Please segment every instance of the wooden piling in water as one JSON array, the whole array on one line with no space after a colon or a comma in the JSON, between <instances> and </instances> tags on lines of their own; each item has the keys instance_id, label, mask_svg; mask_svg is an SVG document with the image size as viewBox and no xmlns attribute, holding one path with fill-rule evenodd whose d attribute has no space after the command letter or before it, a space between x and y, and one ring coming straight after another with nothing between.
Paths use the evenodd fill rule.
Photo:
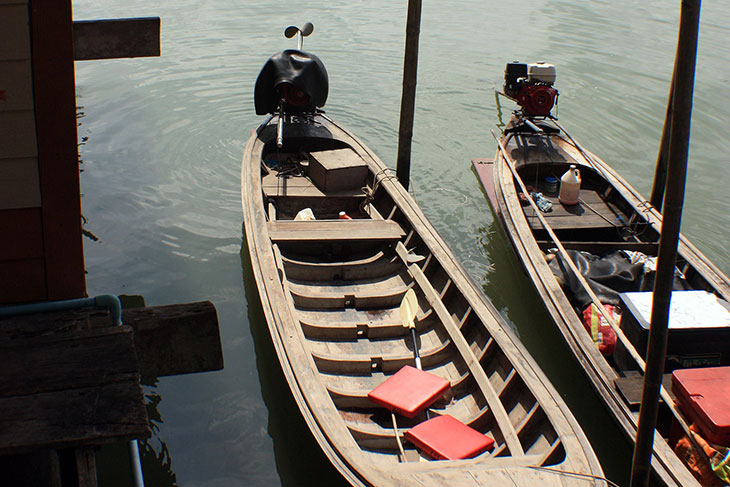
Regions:
<instances>
[{"instance_id":1,"label":"wooden piling in water","mask_svg":"<svg viewBox=\"0 0 730 487\"><path fill-rule=\"evenodd\" d=\"M652 304L651 322L643 390L631 475L631 487L648 486L659 398L666 353L669 311L684 197L689 144L692 103L699 25L700 0L683 0L674 73L674 83L666 181L666 185L660 242Z\"/></svg>"},{"instance_id":2,"label":"wooden piling in water","mask_svg":"<svg viewBox=\"0 0 730 487\"><path fill-rule=\"evenodd\" d=\"M408 190L410 179L411 149L415 108L415 100L417 79L418 56L422 0L408 0L408 13L406 29L406 37L404 61L403 87L402 92L399 133L396 174L397 178L403 187Z\"/></svg>"}]
</instances>

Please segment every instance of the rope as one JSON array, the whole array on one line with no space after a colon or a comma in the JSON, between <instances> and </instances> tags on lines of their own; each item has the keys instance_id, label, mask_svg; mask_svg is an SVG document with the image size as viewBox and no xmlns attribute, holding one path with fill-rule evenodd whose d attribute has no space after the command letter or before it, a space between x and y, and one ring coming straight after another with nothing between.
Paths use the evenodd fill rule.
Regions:
<instances>
[{"instance_id":1,"label":"rope","mask_svg":"<svg viewBox=\"0 0 730 487\"><path fill-rule=\"evenodd\" d=\"M601 480L606 482L613 487L620 487L618 484L605 477L596 475L571 471L559 470L559 469L541 466L528 466L528 468L539 470L544 470L556 473L558 474L576 477L588 479Z\"/></svg>"}]
</instances>

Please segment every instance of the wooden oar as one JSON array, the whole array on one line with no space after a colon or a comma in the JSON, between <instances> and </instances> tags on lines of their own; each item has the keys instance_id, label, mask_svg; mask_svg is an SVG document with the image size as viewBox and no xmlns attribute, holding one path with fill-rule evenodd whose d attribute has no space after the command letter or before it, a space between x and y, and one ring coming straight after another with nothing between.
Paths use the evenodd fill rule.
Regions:
<instances>
[{"instance_id":1,"label":"wooden oar","mask_svg":"<svg viewBox=\"0 0 730 487\"><path fill-rule=\"evenodd\" d=\"M403 327L410 329L411 336L413 341L413 351L416 367L420 370L422 370L422 366L418 349L418 344L414 320L416 315L418 304L414 289L409 289L405 294L400 306L400 311L401 323Z\"/></svg>"},{"instance_id":2,"label":"wooden oar","mask_svg":"<svg viewBox=\"0 0 730 487\"><path fill-rule=\"evenodd\" d=\"M414 320L416 315L418 303L415 293L412 289L408 289L403 298L400 307L400 314L402 327L411 329L411 334L413 341L413 350L416 366L421 371L422 367L418 350L417 340ZM395 413L391 409L391 414L394 432L395 436L401 456L401 461L405 461L406 458L398 430Z\"/></svg>"}]
</instances>

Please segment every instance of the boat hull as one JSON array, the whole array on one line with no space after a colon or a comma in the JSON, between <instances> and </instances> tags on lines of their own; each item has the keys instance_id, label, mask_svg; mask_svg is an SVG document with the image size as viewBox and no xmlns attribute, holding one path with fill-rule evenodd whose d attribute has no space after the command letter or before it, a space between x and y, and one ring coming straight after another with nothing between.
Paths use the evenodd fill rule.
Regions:
<instances>
[{"instance_id":1,"label":"boat hull","mask_svg":"<svg viewBox=\"0 0 730 487\"><path fill-rule=\"evenodd\" d=\"M610 202L595 211L600 201L588 203L582 200L579 207L591 216L591 222L583 222L570 215L562 222L560 212L565 210L555 196L551 197L556 214L545 219L567 248L598 253L624 248L651 251L656 245L656 240L661 228L661 215L626 181L601 159L585 150L561 130L540 134L533 131L521 132L517 129L519 118L513 118L501 143L504 150L498 149L492 167L486 170L483 161L474 161L475 169L488 195L491 191L490 203L525 272L532 282L551 317L606 409L632 444L635 440L638 421L638 407L629 403L617 384L619 378L636 371L623 371L601 354L576 311L576 306L554 274L546 257L546 250L551 244L551 238L544 232L533 208L521 202L518 193L522 192L513 171L534 185L536 191L545 190L540 181L545 175L559 175L574 163L591 181L587 186L600 189L599 195L610 194ZM694 277L695 285L710 290L725 300L730 299L730 281L685 238L681 236L678 253ZM653 473L662 484L676 486L700 485L691 473L674 453L665 439L666 435L656 431L654 440ZM625 244L610 234L630 220L642 228L644 240ZM549 149L537 150L537 138ZM576 209L567 208L569 212L578 213Z\"/></svg>"},{"instance_id":2,"label":"boat hull","mask_svg":"<svg viewBox=\"0 0 730 487\"><path fill-rule=\"evenodd\" d=\"M410 195L403 189L380 160L353 135L321 114L286 127L287 141L282 149L275 149L275 127L267 122L252 135L246 147L242 168L242 199L245 232L255 278L274 347L293 396L311 432L328 458L350 484L383 486L416 483L427 485L561 485L578 480L581 485L605 485L599 464L577 422L506 323L461 266ZM406 442L404 454L400 454L388 412L367 400L367 392L405 365L414 365L414 348L418 349L424 369L449 380L453 396L431 406L431 414L449 414L496 441L495 450L470 459L434 461ZM400 301L409 288L418 294L415 347L397 312ZM357 178L363 163L367 169L364 194L358 186L348 187L348 178ZM398 417L399 437L425 417L411 420ZM305 207L313 211L316 221L293 220ZM295 158L293 175L281 177ZM353 217L352 221L337 219L340 210ZM319 174L312 168L321 166L327 170Z\"/></svg>"}]
</instances>

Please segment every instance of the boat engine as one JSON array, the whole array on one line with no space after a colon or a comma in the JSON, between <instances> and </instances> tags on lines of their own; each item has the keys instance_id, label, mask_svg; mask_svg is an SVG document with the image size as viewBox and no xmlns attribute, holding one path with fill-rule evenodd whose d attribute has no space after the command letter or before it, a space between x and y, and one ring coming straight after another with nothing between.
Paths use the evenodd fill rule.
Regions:
<instances>
[{"instance_id":1,"label":"boat engine","mask_svg":"<svg viewBox=\"0 0 730 487\"><path fill-rule=\"evenodd\" d=\"M540 62L531 64L516 62L506 64L505 73L504 94L514 100L521 106L524 113L529 116L548 116L558 98L558 91L553 87L556 77L555 65Z\"/></svg>"}]
</instances>

